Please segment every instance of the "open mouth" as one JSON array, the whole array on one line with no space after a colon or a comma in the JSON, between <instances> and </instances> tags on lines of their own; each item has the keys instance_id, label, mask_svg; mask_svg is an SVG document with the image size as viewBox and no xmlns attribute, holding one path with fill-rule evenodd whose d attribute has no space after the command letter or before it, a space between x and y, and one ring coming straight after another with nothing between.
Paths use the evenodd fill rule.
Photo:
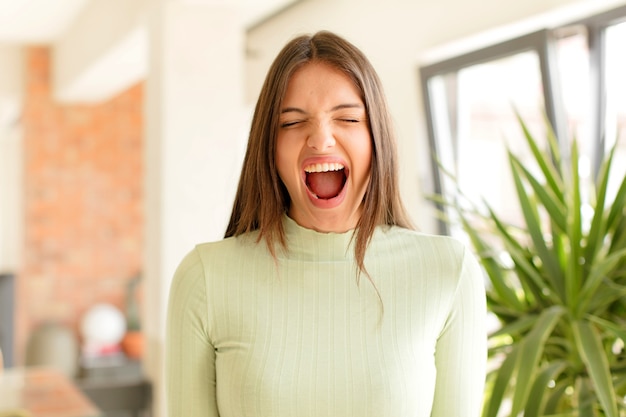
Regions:
<instances>
[{"instance_id":1,"label":"open mouth","mask_svg":"<svg viewBox=\"0 0 626 417\"><path fill-rule=\"evenodd\" d=\"M305 183L310 192L319 199L328 200L336 197L340 194L344 187L347 179L346 170L343 164L337 163L318 163L307 165L304 169L306 176Z\"/></svg>"}]
</instances>

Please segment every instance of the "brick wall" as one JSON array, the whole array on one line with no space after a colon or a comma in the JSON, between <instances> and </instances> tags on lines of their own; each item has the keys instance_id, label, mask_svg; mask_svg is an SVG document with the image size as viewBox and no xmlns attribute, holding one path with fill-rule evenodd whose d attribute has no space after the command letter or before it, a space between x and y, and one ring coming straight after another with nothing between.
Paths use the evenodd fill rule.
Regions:
<instances>
[{"instance_id":1,"label":"brick wall","mask_svg":"<svg viewBox=\"0 0 626 417\"><path fill-rule=\"evenodd\" d=\"M23 116L24 140L24 258L17 285L17 360L22 362L24 349L29 333L37 324L50 320L70 325L77 333L81 315L92 305L99 302L109 302L123 309L127 281L140 271L142 260L143 215L142 210L142 105L143 89L141 84L104 103L96 105L63 105L54 101L51 95L50 51L46 48L32 47L26 49L25 99Z\"/></svg>"}]
</instances>

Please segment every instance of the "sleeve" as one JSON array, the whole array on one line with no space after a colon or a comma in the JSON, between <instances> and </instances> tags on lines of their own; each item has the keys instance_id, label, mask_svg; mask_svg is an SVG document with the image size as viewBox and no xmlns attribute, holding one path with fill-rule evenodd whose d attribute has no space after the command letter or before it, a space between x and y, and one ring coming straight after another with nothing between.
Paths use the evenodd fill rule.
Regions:
<instances>
[{"instance_id":1,"label":"sleeve","mask_svg":"<svg viewBox=\"0 0 626 417\"><path fill-rule=\"evenodd\" d=\"M195 249L185 257L177 268L172 281L168 302L165 364L167 409L169 417L219 417L216 396L215 350L209 337L208 324L206 286L202 264L198 253Z\"/></svg>"},{"instance_id":2,"label":"sleeve","mask_svg":"<svg viewBox=\"0 0 626 417\"><path fill-rule=\"evenodd\" d=\"M437 371L434 402L431 417L479 417L482 407L486 373L487 347L485 286L482 271L476 259L465 249L460 276L447 321L436 345L435 360Z\"/></svg>"}]
</instances>

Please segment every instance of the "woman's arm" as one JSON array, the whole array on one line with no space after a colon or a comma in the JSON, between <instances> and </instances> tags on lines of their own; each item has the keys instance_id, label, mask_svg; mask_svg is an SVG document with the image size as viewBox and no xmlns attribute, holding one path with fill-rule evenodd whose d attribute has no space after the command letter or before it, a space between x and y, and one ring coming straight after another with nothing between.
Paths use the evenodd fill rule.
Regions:
<instances>
[{"instance_id":1,"label":"woman's arm","mask_svg":"<svg viewBox=\"0 0 626 417\"><path fill-rule=\"evenodd\" d=\"M485 289L482 271L476 260L466 248L457 289L452 303L449 317L437 343L435 357L437 372L436 386L432 417L478 417L482 408L486 371L487 346Z\"/></svg>"},{"instance_id":2,"label":"woman's arm","mask_svg":"<svg viewBox=\"0 0 626 417\"><path fill-rule=\"evenodd\" d=\"M168 417L218 417L216 396L215 351L208 335L207 300L206 287L202 265L197 253L194 249L180 264L174 276L170 290L167 320L166 351L165 361L166 365L166 389Z\"/></svg>"}]
</instances>

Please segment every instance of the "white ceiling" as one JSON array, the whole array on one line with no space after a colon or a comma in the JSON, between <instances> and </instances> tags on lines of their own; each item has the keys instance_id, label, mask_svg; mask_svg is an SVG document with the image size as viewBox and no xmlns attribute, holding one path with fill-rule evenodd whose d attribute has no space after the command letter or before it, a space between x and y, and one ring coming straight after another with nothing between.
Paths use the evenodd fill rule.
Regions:
<instances>
[{"instance_id":1,"label":"white ceiling","mask_svg":"<svg viewBox=\"0 0 626 417\"><path fill-rule=\"evenodd\" d=\"M14 43L49 43L55 40L79 13L89 0L0 0L0 41Z\"/></svg>"},{"instance_id":2,"label":"white ceiling","mask_svg":"<svg viewBox=\"0 0 626 417\"><path fill-rule=\"evenodd\" d=\"M56 40L79 14L90 0L0 0L0 42L27 44L50 44ZM248 26L299 0L195 0L195 2L202 2L220 4L231 2L241 5L244 25ZM122 0L107 0L111 1L124 1Z\"/></svg>"}]
</instances>

